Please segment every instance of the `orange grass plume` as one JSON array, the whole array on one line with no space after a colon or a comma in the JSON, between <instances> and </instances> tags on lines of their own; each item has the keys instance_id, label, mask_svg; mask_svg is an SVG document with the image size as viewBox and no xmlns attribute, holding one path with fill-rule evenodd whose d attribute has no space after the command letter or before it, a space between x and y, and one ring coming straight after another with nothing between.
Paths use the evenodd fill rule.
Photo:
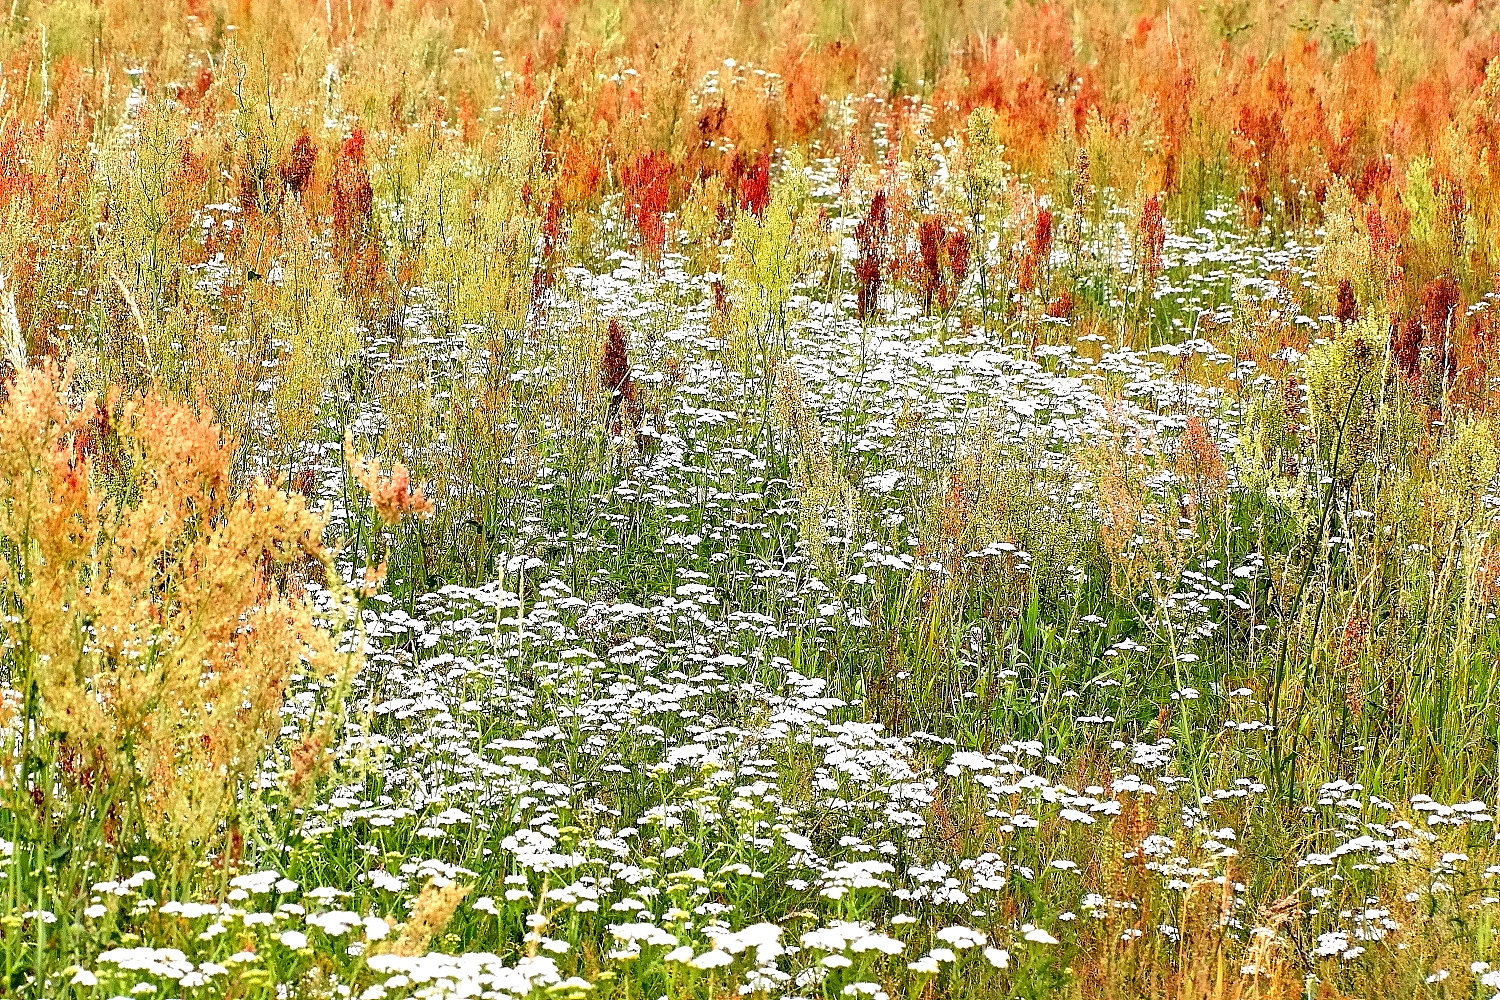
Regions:
<instances>
[{"instance_id":1,"label":"orange grass plume","mask_svg":"<svg viewBox=\"0 0 1500 1000\"><path fill-rule=\"evenodd\" d=\"M344 446L352 476L370 497L376 512L383 524L392 527L408 516L422 518L430 517L436 509L420 487L412 487L409 471L405 465L397 463L385 474L380 461L359 454L355 451L351 436L346 435Z\"/></svg>"}]
</instances>

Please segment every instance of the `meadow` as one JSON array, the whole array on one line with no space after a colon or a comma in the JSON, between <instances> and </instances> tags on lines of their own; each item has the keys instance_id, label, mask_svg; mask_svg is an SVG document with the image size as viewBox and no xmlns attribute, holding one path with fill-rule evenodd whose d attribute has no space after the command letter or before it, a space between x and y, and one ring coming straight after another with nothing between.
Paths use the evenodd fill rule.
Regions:
<instances>
[{"instance_id":1,"label":"meadow","mask_svg":"<svg viewBox=\"0 0 1500 1000\"><path fill-rule=\"evenodd\" d=\"M0 995L49 1000L860 998L880 1000L1500 999L1500 248L1500 11L1464 0L12 0L0 38Z\"/></svg>"}]
</instances>

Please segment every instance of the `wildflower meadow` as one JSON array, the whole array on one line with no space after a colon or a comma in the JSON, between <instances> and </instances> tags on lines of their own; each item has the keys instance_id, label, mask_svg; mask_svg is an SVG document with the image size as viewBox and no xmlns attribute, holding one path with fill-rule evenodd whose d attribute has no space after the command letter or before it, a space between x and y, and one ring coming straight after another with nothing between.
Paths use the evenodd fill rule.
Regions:
<instances>
[{"instance_id":1,"label":"wildflower meadow","mask_svg":"<svg viewBox=\"0 0 1500 1000\"><path fill-rule=\"evenodd\" d=\"M37 1000L989 1000L1492 1000L1500 995L1500 6L1477 0L14 0L0 8L0 995Z\"/></svg>"}]
</instances>

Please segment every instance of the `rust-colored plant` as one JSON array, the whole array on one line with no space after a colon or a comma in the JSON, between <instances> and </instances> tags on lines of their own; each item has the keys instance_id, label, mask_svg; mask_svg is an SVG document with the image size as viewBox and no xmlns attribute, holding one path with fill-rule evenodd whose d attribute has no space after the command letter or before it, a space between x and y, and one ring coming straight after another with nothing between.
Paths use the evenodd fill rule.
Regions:
<instances>
[{"instance_id":1,"label":"rust-colored plant","mask_svg":"<svg viewBox=\"0 0 1500 1000\"><path fill-rule=\"evenodd\" d=\"M871 319L878 310L878 300L890 247L890 233L887 191L881 189L875 194L868 212L856 227L855 239L860 251L854 267L858 283L858 313L861 319Z\"/></svg>"},{"instance_id":2,"label":"rust-colored plant","mask_svg":"<svg viewBox=\"0 0 1500 1000\"><path fill-rule=\"evenodd\" d=\"M637 231L642 251L650 260L659 258L665 246L666 228L664 214L668 206L671 179L673 172L672 162L668 154L658 151L651 151L640 156L621 171L621 178L625 193L625 212Z\"/></svg>"},{"instance_id":3,"label":"rust-colored plant","mask_svg":"<svg viewBox=\"0 0 1500 1000\"><path fill-rule=\"evenodd\" d=\"M600 359L600 376L603 387L610 393L608 419L611 435L620 435L628 426L632 433L639 428L643 414L635 383L631 376L627 339L623 326L618 319L611 319L607 328L604 346Z\"/></svg>"},{"instance_id":4,"label":"rust-colored plant","mask_svg":"<svg viewBox=\"0 0 1500 1000\"><path fill-rule=\"evenodd\" d=\"M300 196L311 178L316 164L317 155L316 150L307 131L303 130L294 141L283 162L279 165L278 170L283 185L295 194Z\"/></svg>"},{"instance_id":5,"label":"rust-colored plant","mask_svg":"<svg viewBox=\"0 0 1500 1000\"><path fill-rule=\"evenodd\" d=\"M1158 192L1146 200L1143 207L1140 226L1142 267L1144 286L1148 291L1154 287L1156 279L1162 269L1165 244L1165 230L1162 195Z\"/></svg>"},{"instance_id":6,"label":"rust-colored plant","mask_svg":"<svg viewBox=\"0 0 1500 1000\"><path fill-rule=\"evenodd\" d=\"M346 285L352 295L370 296L377 291L383 263L378 227L375 220L373 187L365 157L366 133L357 126L340 146L331 191L335 259L341 264Z\"/></svg>"},{"instance_id":7,"label":"rust-colored plant","mask_svg":"<svg viewBox=\"0 0 1500 1000\"><path fill-rule=\"evenodd\" d=\"M1223 455L1203 418L1195 416L1188 419L1179 444L1175 470L1179 481L1187 492L1183 498L1184 506L1199 509L1220 504L1224 499L1230 484Z\"/></svg>"},{"instance_id":8,"label":"rust-colored plant","mask_svg":"<svg viewBox=\"0 0 1500 1000\"><path fill-rule=\"evenodd\" d=\"M951 226L948 217L934 215L923 219L917 230L917 250L915 263L915 284L922 296L924 311L930 312L935 308L945 313L954 305L969 269L969 241L967 232L960 227Z\"/></svg>"},{"instance_id":9,"label":"rust-colored plant","mask_svg":"<svg viewBox=\"0 0 1500 1000\"><path fill-rule=\"evenodd\" d=\"M752 213L758 217L763 215L770 199L770 175L769 166L770 158L768 153L762 153L745 171L738 184L739 204L741 209Z\"/></svg>"},{"instance_id":10,"label":"rust-colored plant","mask_svg":"<svg viewBox=\"0 0 1500 1000\"><path fill-rule=\"evenodd\" d=\"M1053 214L1045 208L1038 212L1032 231L1027 240L1021 261L1018 283L1023 292L1031 292L1037 285L1039 277L1046 269L1051 256L1053 237Z\"/></svg>"}]
</instances>

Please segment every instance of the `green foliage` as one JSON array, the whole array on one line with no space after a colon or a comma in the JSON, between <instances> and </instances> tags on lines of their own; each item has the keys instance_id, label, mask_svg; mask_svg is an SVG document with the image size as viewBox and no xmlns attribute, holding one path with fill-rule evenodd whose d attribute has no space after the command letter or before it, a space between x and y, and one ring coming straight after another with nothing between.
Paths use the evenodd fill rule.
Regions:
<instances>
[{"instance_id":1,"label":"green foliage","mask_svg":"<svg viewBox=\"0 0 1500 1000\"><path fill-rule=\"evenodd\" d=\"M774 349L784 345L787 327L786 307L795 284L808 268L808 183L799 160L786 165L777 178L769 204L761 217L742 209L735 216L727 275L735 309L732 324L738 336L735 352L747 366L753 363L766 370Z\"/></svg>"},{"instance_id":2,"label":"green foliage","mask_svg":"<svg viewBox=\"0 0 1500 1000\"><path fill-rule=\"evenodd\" d=\"M1336 480L1347 483L1360 473L1372 459L1379 441L1382 395L1385 379L1384 320L1376 316L1354 331L1348 331L1310 351L1305 365L1309 418L1319 461Z\"/></svg>"}]
</instances>

